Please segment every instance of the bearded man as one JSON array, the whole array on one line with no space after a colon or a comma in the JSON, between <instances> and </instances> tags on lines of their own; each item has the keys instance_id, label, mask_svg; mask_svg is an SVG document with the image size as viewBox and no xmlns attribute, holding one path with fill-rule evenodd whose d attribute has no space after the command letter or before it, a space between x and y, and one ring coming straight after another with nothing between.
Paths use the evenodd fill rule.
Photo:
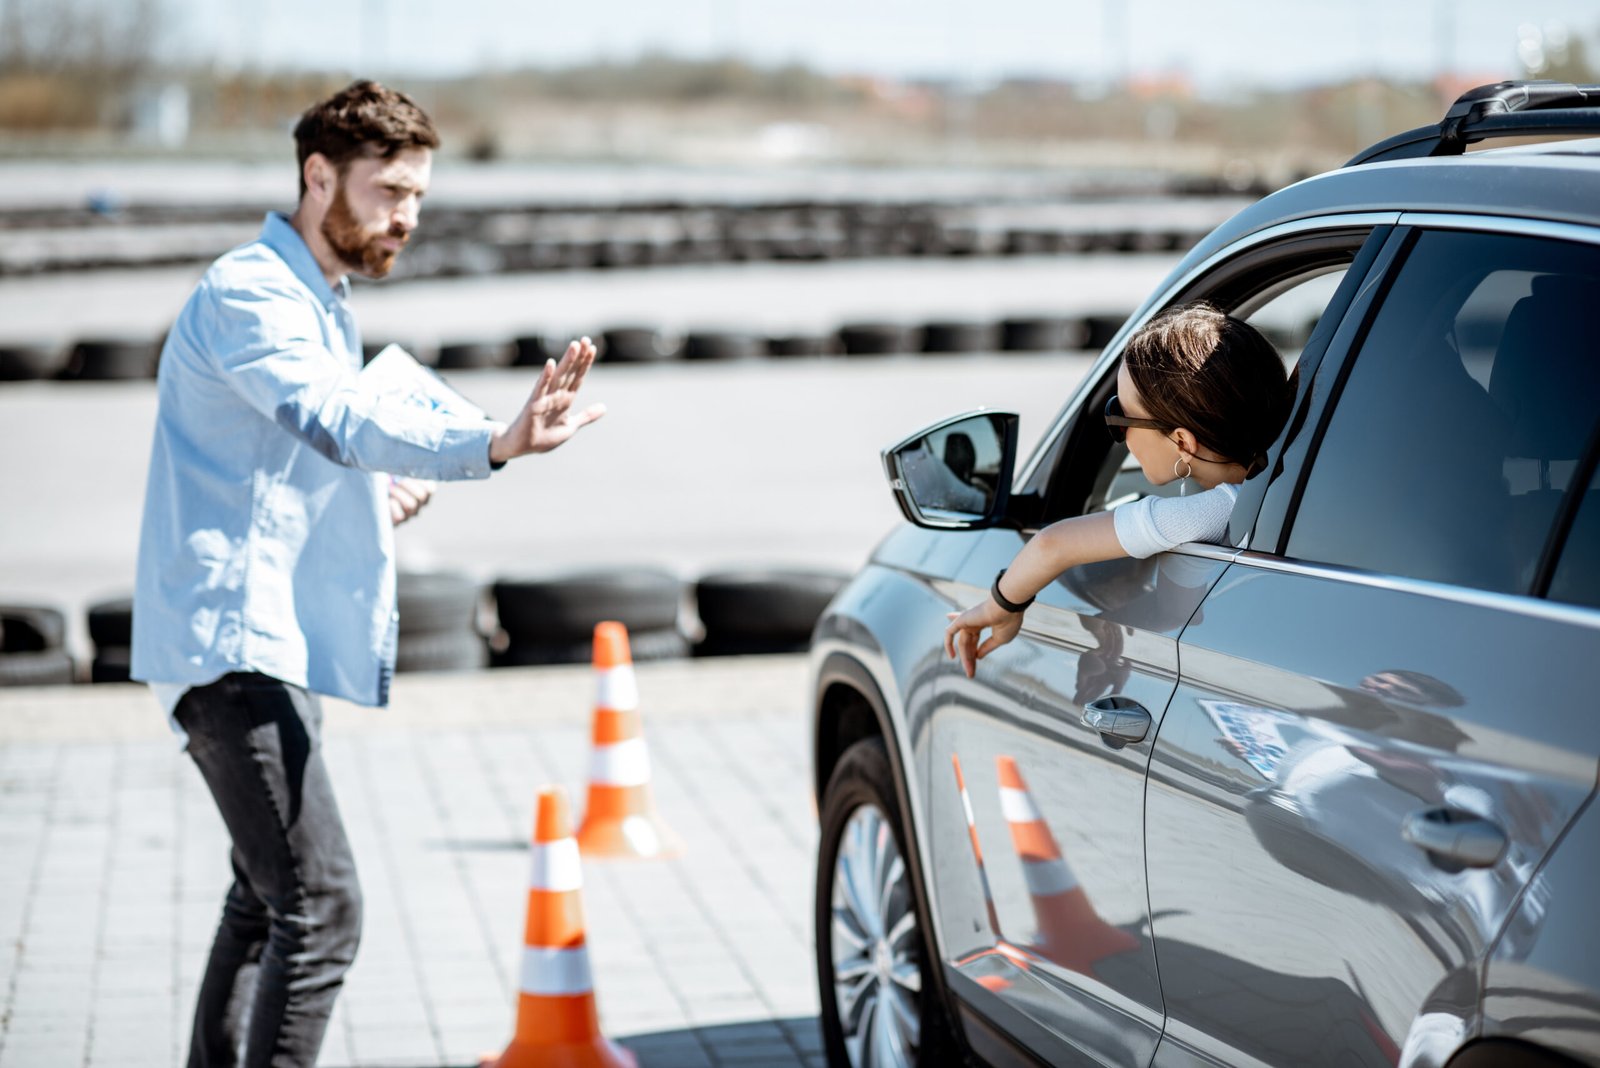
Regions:
<instances>
[{"instance_id":1,"label":"bearded man","mask_svg":"<svg viewBox=\"0 0 1600 1068\"><path fill-rule=\"evenodd\" d=\"M359 387L362 345L348 303L348 272L384 278L415 228L439 138L428 116L405 94L362 80L308 109L295 129L301 197L293 215L269 214L259 238L224 255L203 276L169 333L158 373L159 406L142 524L134 610L132 675L151 684L206 782L231 837L232 881L200 988L189 1054L190 1066L257 1065L312 1066L360 934L361 900L353 859L321 752L319 694L377 707L387 703L397 626L392 526L415 514L429 498L425 480L483 478L514 457L554 449L604 412L602 405L576 410L574 399L596 352L586 339L571 343L559 364L548 361L523 408L508 425L376 398Z\"/></svg>"}]
</instances>

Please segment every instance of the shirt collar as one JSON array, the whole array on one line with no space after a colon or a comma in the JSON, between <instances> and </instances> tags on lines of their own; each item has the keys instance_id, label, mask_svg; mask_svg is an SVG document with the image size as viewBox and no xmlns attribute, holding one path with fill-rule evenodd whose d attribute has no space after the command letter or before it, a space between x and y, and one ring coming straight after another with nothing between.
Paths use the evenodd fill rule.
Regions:
<instances>
[{"instance_id":1,"label":"shirt collar","mask_svg":"<svg viewBox=\"0 0 1600 1068\"><path fill-rule=\"evenodd\" d=\"M260 239L280 256L302 282L331 310L348 298L350 291L348 276L341 276L337 285L330 285L304 240L291 223L288 216L279 212L269 212L265 219Z\"/></svg>"}]
</instances>

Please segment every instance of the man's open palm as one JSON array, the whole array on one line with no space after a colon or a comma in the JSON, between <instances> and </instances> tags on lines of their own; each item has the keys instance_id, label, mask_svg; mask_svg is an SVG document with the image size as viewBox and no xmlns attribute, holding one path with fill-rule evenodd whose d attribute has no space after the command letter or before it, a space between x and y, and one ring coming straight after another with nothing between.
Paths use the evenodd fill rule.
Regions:
<instances>
[{"instance_id":1,"label":"man's open palm","mask_svg":"<svg viewBox=\"0 0 1600 1068\"><path fill-rule=\"evenodd\" d=\"M521 455L549 451L564 443L580 429L600 418L605 412L604 404L595 404L581 410L573 410L578 391L597 354L596 348L587 337L569 344L559 363L548 359L527 402L516 418L493 442L490 449L491 461L500 463Z\"/></svg>"}]
</instances>

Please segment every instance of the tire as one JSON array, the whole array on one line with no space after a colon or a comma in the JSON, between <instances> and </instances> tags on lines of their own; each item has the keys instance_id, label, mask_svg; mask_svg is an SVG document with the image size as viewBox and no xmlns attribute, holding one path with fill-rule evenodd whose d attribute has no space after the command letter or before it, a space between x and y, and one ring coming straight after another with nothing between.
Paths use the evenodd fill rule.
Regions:
<instances>
[{"instance_id":1,"label":"tire","mask_svg":"<svg viewBox=\"0 0 1600 1068\"><path fill-rule=\"evenodd\" d=\"M647 568L620 568L530 579L502 579L493 586L500 624L514 645L564 645L591 642L595 623L608 620L620 621L632 632L675 630L684 590L683 582L670 572Z\"/></svg>"},{"instance_id":2,"label":"tire","mask_svg":"<svg viewBox=\"0 0 1600 1068\"><path fill-rule=\"evenodd\" d=\"M1008 351L1059 351L1082 348L1088 336L1088 328L1080 320L1058 317L1010 318L1003 323L1003 348Z\"/></svg>"},{"instance_id":3,"label":"tire","mask_svg":"<svg viewBox=\"0 0 1600 1068\"><path fill-rule=\"evenodd\" d=\"M940 321L926 324L922 329L923 338L922 351L930 353L968 353L991 352L998 347L999 331L994 323Z\"/></svg>"},{"instance_id":4,"label":"tire","mask_svg":"<svg viewBox=\"0 0 1600 1068\"><path fill-rule=\"evenodd\" d=\"M467 631L449 633L402 634L397 641L395 669L396 673L417 672L451 672L479 670L488 665L488 644L477 634Z\"/></svg>"},{"instance_id":5,"label":"tire","mask_svg":"<svg viewBox=\"0 0 1600 1068\"><path fill-rule=\"evenodd\" d=\"M129 380L148 379L155 374L158 351L154 343L147 339L130 338L126 339L96 339L81 341L74 347L63 372L65 377L80 380Z\"/></svg>"},{"instance_id":6,"label":"tire","mask_svg":"<svg viewBox=\"0 0 1600 1068\"><path fill-rule=\"evenodd\" d=\"M69 655L59 649L48 649L40 651L0 653L0 687L43 686L71 684L74 680L74 664Z\"/></svg>"},{"instance_id":7,"label":"tire","mask_svg":"<svg viewBox=\"0 0 1600 1068\"><path fill-rule=\"evenodd\" d=\"M688 334L683 351L684 358L689 360L718 361L754 359L765 356L768 350L767 340L764 336L746 333L724 332L700 332Z\"/></svg>"},{"instance_id":8,"label":"tire","mask_svg":"<svg viewBox=\"0 0 1600 1068\"><path fill-rule=\"evenodd\" d=\"M607 363L652 363L674 359L681 353L682 345L680 339L652 328L634 327L619 327L604 331L602 337L604 345L601 358Z\"/></svg>"},{"instance_id":9,"label":"tire","mask_svg":"<svg viewBox=\"0 0 1600 1068\"><path fill-rule=\"evenodd\" d=\"M557 643L513 643L503 651L492 652L489 665L494 668L583 663L592 661L592 637L585 641ZM631 658L637 662L681 659L690 656L690 642L675 629L652 631L630 631L629 640Z\"/></svg>"},{"instance_id":10,"label":"tire","mask_svg":"<svg viewBox=\"0 0 1600 1068\"><path fill-rule=\"evenodd\" d=\"M692 655L696 658L739 656L761 656L799 654L809 651L810 644L809 638L801 641L785 641L777 639L743 638L736 636L709 636L693 645Z\"/></svg>"},{"instance_id":11,"label":"tire","mask_svg":"<svg viewBox=\"0 0 1600 1068\"><path fill-rule=\"evenodd\" d=\"M928 928L913 887L903 822L884 740L874 737L857 742L845 752L831 775L821 801L819 850L814 905L815 940L824 1051L830 1065L858 1068L886 1063L872 1057L870 1047L852 1059L853 1037L879 1019L899 1020L897 1012L868 1014L865 1004L843 1019L835 987L835 957L866 964L875 978L860 1000L889 987L916 1019L916 1037L895 1029L910 1048L906 1057L886 1064L927 1065L960 1061L933 975L925 935ZM844 865L865 860L891 844L902 864L864 865L869 872L899 873L898 881L874 878L865 922L837 888ZM873 947L882 940L904 981L884 981L884 973L874 966L874 948L853 955L847 946L835 947L835 925L865 933ZM873 936L879 930L893 930L909 916L913 924L892 943Z\"/></svg>"},{"instance_id":12,"label":"tire","mask_svg":"<svg viewBox=\"0 0 1600 1068\"><path fill-rule=\"evenodd\" d=\"M0 347L0 381L19 381L51 378L59 373L65 361L66 355L58 345L41 343L37 344L11 343Z\"/></svg>"},{"instance_id":13,"label":"tire","mask_svg":"<svg viewBox=\"0 0 1600 1068\"><path fill-rule=\"evenodd\" d=\"M784 358L799 357L817 357L835 354L838 350L838 343L836 337L829 335L790 335L769 339L768 351L771 356Z\"/></svg>"},{"instance_id":14,"label":"tire","mask_svg":"<svg viewBox=\"0 0 1600 1068\"><path fill-rule=\"evenodd\" d=\"M768 569L718 572L704 575L696 585L696 605L708 642L738 645L742 642L760 642L778 646L807 647L817 620L835 595L849 582L849 576L837 572Z\"/></svg>"},{"instance_id":15,"label":"tire","mask_svg":"<svg viewBox=\"0 0 1600 1068\"><path fill-rule=\"evenodd\" d=\"M1092 350L1102 349L1111 341L1128 317L1126 314L1107 313L1087 316L1083 320L1087 333L1083 347Z\"/></svg>"},{"instance_id":16,"label":"tire","mask_svg":"<svg viewBox=\"0 0 1600 1068\"><path fill-rule=\"evenodd\" d=\"M512 366L523 367L540 367L549 359L554 358L558 359L562 354L562 348L556 339L540 335L525 335L514 338L515 353Z\"/></svg>"},{"instance_id":17,"label":"tire","mask_svg":"<svg viewBox=\"0 0 1600 1068\"><path fill-rule=\"evenodd\" d=\"M477 341L446 344L440 346L437 365L441 369L453 369L460 370L504 367L509 364L512 356L509 346L504 343Z\"/></svg>"},{"instance_id":18,"label":"tire","mask_svg":"<svg viewBox=\"0 0 1600 1068\"><path fill-rule=\"evenodd\" d=\"M132 598L116 598L99 602L90 606L87 611L87 623L91 639L96 647L126 647L131 645Z\"/></svg>"},{"instance_id":19,"label":"tire","mask_svg":"<svg viewBox=\"0 0 1600 1068\"><path fill-rule=\"evenodd\" d=\"M96 654L91 663L90 682L95 684L108 683L121 683L130 682L131 650L126 646L104 646L97 648Z\"/></svg>"},{"instance_id":20,"label":"tire","mask_svg":"<svg viewBox=\"0 0 1600 1068\"><path fill-rule=\"evenodd\" d=\"M482 592L482 585L464 575L446 572L434 573L402 573L397 576L397 609L399 617L398 631L401 638L413 635L475 635Z\"/></svg>"},{"instance_id":21,"label":"tire","mask_svg":"<svg viewBox=\"0 0 1600 1068\"><path fill-rule=\"evenodd\" d=\"M852 323L840 327L839 334L846 355L880 355L915 352L921 348L920 330L905 325L889 323Z\"/></svg>"},{"instance_id":22,"label":"tire","mask_svg":"<svg viewBox=\"0 0 1600 1068\"><path fill-rule=\"evenodd\" d=\"M34 653L61 649L65 634L65 620L61 612L49 607L21 605L0 605L0 654Z\"/></svg>"}]
</instances>

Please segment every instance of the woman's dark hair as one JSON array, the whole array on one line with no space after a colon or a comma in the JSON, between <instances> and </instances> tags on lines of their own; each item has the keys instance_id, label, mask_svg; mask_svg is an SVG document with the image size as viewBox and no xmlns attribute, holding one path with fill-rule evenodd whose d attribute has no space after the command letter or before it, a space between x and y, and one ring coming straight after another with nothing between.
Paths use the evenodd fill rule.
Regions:
<instances>
[{"instance_id":1,"label":"woman's dark hair","mask_svg":"<svg viewBox=\"0 0 1600 1068\"><path fill-rule=\"evenodd\" d=\"M1266 452L1286 421L1295 389L1295 376L1286 376L1280 355L1256 329L1210 304L1203 302L1171 307L1140 328L1126 343L1122 358L1150 418L1167 426L1188 428L1203 445L1223 457L1244 466L1250 476L1265 468Z\"/></svg>"},{"instance_id":2,"label":"woman's dark hair","mask_svg":"<svg viewBox=\"0 0 1600 1068\"><path fill-rule=\"evenodd\" d=\"M307 192L304 178L305 162L312 153L321 153L342 173L350 161L361 156L389 159L405 148L438 148L441 140L429 116L406 94L369 80L359 80L306 110L293 130L300 170L300 196Z\"/></svg>"}]
</instances>

